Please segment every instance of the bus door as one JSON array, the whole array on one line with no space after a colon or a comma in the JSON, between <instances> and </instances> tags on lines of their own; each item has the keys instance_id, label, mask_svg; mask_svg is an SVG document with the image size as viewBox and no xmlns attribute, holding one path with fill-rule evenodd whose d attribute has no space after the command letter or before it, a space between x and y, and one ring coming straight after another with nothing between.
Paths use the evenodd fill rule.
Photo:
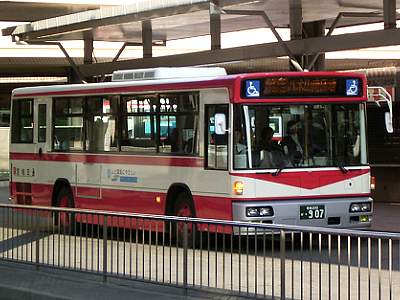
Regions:
<instances>
[{"instance_id":1,"label":"bus door","mask_svg":"<svg viewBox=\"0 0 400 300\"><path fill-rule=\"evenodd\" d=\"M50 120L49 113L49 99L41 98L34 100L34 125L33 127L34 131L33 135L34 145L34 152L36 157L32 164L31 164L26 167L25 175L27 175L28 169L35 183L40 183L47 180L50 169L46 160L46 154L49 150L48 143L51 139L50 136L48 120ZM49 201L49 195L45 193L43 189L41 189L39 185L32 185L32 202L38 205L48 205Z\"/></svg>"},{"instance_id":2,"label":"bus door","mask_svg":"<svg viewBox=\"0 0 400 300\"><path fill-rule=\"evenodd\" d=\"M49 103L48 99L36 99L34 105L34 121L35 127L34 125L35 130L34 137L35 148L35 152L38 156L39 160L43 160L43 156L47 153L47 142L49 139L49 133L47 129L48 128L47 124L47 120L49 120L48 115L48 107Z\"/></svg>"}]
</instances>

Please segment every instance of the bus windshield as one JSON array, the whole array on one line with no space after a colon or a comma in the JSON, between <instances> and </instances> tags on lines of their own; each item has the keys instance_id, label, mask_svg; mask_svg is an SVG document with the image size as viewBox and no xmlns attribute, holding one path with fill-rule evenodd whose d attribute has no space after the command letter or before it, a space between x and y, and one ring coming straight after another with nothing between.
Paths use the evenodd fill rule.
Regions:
<instances>
[{"instance_id":1,"label":"bus windshield","mask_svg":"<svg viewBox=\"0 0 400 300\"><path fill-rule=\"evenodd\" d=\"M274 105L265 104L259 105L237 105L234 110L233 165L234 169L275 169L321 167L341 167L348 166L363 165L367 163L364 106L360 104L330 104Z\"/></svg>"}]
</instances>

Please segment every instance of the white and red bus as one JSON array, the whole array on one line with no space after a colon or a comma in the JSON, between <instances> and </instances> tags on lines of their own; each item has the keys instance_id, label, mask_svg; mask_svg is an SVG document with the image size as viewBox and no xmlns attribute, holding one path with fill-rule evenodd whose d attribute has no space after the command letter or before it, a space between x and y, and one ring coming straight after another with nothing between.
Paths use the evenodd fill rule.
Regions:
<instances>
[{"instance_id":1,"label":"white and red bus","mask_svg":"<svg viewBox=\"0 0 400 300\"><path fill-rule=\"evenodd\" d=\"M314 72L261 73L228 75L220 68L161 68L143 70L114 72L113 82L20 88L13 90L10 153L10 190L12 201L19 204L98 209L103 210L200 217L201 218L334 227L368 227L372 220L372 200L370 196L370 170L367 160L367 153L365 109L367 98L366 76L354 73Z\"/></svg>"}]
</instances>

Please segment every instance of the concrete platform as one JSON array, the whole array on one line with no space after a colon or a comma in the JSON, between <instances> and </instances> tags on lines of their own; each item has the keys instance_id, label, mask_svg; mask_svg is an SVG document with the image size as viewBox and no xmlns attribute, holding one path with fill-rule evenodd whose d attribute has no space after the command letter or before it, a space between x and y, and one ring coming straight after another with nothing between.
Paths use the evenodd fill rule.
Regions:
<instances>
[{"instance_id":1,"label":"concrete platform","mask_svg":"<svg viewBox=\"0 0 400 300\"><path fill-rule=\"evenodd\" d=\"M40 299L66 299L103 300L114 299L112 300L127 299L153 300L160 299L170 300L177 299L215 299L215 294L209 296L205 293L195 295L196 291L188 291L189 295L182 289L148 283L138 282L128 280L108 278L104 284L101 276L68 271L69 272L49 268L41 267L37 271L35 266L14 263L10 263L2 261L0 264L0 299L29 299L33 300ZM226 296L217 295L217 299L238 299Z\"/></svg>"}]
</instances>

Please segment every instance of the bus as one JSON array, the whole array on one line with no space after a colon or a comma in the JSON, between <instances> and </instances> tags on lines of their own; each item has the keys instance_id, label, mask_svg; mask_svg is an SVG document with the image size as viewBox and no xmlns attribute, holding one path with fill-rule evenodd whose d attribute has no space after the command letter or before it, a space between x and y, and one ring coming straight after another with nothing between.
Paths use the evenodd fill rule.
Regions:
<instances>
[{"instance_id":1,"label":"bus","mask_svg":"<svg viewBox=\"0 0 400 300\"><path fill-rule=\"evenodd\" d=\"M257 73L229 75L221 68L158 68L150 69L115 71L111 82L19 88L12 92L10 155L10 195L12 202L17 204L104 210L281 224L346 228L360 228L370 226L372 219L371 176L367 158L366 117L367 86L365 76L358 73L312 72Z\"/></svg>"}]
</instances>

